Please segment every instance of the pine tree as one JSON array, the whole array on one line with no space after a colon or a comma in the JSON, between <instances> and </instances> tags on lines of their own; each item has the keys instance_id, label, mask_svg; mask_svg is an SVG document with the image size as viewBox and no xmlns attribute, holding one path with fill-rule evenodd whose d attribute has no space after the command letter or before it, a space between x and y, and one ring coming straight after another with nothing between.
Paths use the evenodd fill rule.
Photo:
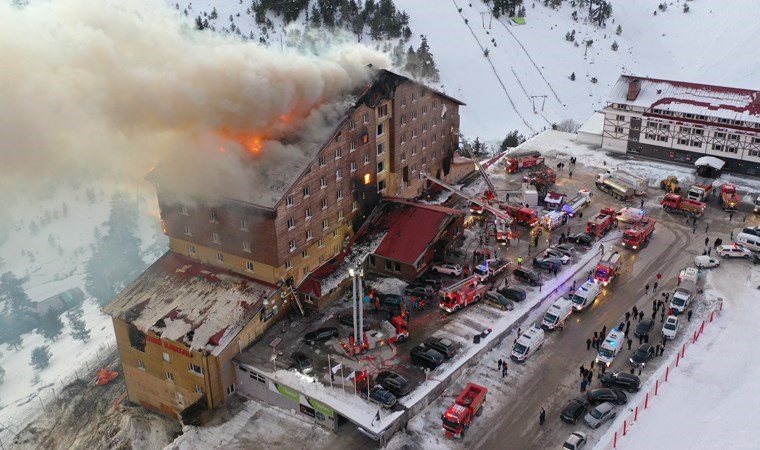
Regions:
<instances>
[{"instance_id":1,"label":"pine tree","mask_svg":"<svg viewBox=\"0 0 760 450\"><path fill-rule=\"evenodd\" d=\"M417 54L418 60L420 64L420 77L428 79L434 82L438 82L440 78L440 75L434 61L433 56L430 52L429 44L425 35L421 35L421 43L418 49Z\"/></svg>"},{"instance_id":2,"label":"pine tree","mask_svg":"<svg viewBox=\"0 0 760 450\"><path fill-rule=\"evenodd\" d=\"M618 25L617 30L616 28L616 33L617 35L621 35L623 30L621 25Z\"/></svg>"},{"instance_id":3,"label":"pine tree","mask_svg":"<svg viewBox=\"0 0 760 450\"><path fill-rule=\"evenodd\" d=\"M513 148L518 146L526 140L516 129L507 135L503 141L500 146L500 151L505 151L510 148Z\"/></svg>"},{"instance_id":4,"label":"pine tree","mask_svg":"<svg viewBox=\"0 0 760 450\"><path fill-rule=\"evenodd\" d=\"M572 72L570 77L571 81L575 81L576 80L576 76L574 72Z\"/></svg>"},{"instance_id":5,"label":"pine tree","mask_svg":"<svg viewBox=\"0 0 760 450\"><path fill-rule=\"evenodd\" d=\"M48 367L51 354L48 346L41 346L34 349L31 355L31 360L30 365L36 370L40 370Z\"/></svg>"},{"instance_id":6,"label":"pine tree","mask_svg":"<svg viewBox=\"0 0 760 450\"><path fill-rule=\"evenodd\" d=\"M20 350L23 344L23 341L21 337L18 333L13 333L4 339L7 343L7 349L16 351Z\"/></svg>"},{"instance_id":7,"label":"pine tree","mask_svg":"<svg viewBox=\"0 0 760 450\"><path fill-rule=\"evenodd\" d=\"M617 51L618 49L618 45L616 41L614 41L611 46L611 48L613 51Z\"/></svg>"},{"instance_id":8,"label":"pine tree","mask_svg":"<svg viewBox=\"0 0 760 450\"><path fill-rule=\"evenodd\" d=\"M23 288L23 282L17 278L12 272L5 272L0 278L0 302L6 303L10 312L17 314L36 314L36 309Z\"/></svg>"},{"instance_id":9,"label":"pine tree","mask_svg":"<svg viewBox=\"0 0 760 450\"><path fill-rule=\"evenodd\" d=\"M418 58L417 54L412 46L410 46L407 52L406 59L405 69L408 73L414 77L419 76L419 65Z\"/></svg>"},{"instance_id":10,"label":"pine tree","mask_svg":"<svg viewBox=\"0 0 760 450\"><path fill-rule=\"evenodd\" d=\"M77 309L69 311L66 315L71 329L71 336L75 339L83 342L87 342L90 338L90 330L86 328L86 324L81 318L82 313L81 309Z\"/></svg>"},{"instance_id":11,"label":"pine tree","mask_svg":"<svg viewBox=\"0 0 760 450\"><path fill-rule=\"evenodd\" d=\"M46 339L56 342L61 333L64 325L60 317L55 311L51 309L41 317L37 330L38 334L40 334Z\"/></svg>"},{"instance_id":12,"label":"pine tree","mask_svg":"<svg viewBox=\"0 0 760 450\"><path fill-rule=\"evenodd\" d=\"M690 9L689 4L685 2L683 6L683 11L684 13L688 13Z\"/></svg>"}]
</instances>

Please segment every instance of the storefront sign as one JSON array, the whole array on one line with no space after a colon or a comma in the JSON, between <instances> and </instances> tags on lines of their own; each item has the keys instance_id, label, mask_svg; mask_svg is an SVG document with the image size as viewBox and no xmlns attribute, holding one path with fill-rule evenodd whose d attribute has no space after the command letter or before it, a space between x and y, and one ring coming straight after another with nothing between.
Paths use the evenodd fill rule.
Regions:
<instances>
[{"instance_id":1,"label":"storefront sign","mask_svg":"<svg viewBox=\"0 0 760 450\"><path fill-rule=\"evenodd\" d=\"M150 335L146 335L146 341L156 345L161 346L174 352L182 355L186 357L192 357L192 354L186 349L165 341L163 341L159 338Z\"/></svg>"}]
</instances>

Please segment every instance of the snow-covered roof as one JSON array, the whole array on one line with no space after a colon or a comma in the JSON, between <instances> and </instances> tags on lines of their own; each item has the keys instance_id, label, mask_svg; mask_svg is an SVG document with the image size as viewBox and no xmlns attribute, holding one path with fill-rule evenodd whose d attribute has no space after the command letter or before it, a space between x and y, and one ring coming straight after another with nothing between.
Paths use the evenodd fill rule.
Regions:
<instances>
[{"instance_id":1,"label":"snow-covered roof","mask_svg":"<svg viewBox=\"0 0 760 450\"><path fill-rule=\"evenodd\" d=\"M688 113L742 121L760 123L760 92L752 90L708 85L693 83L646 78L627 75L622 75L612 89L607 101L611 103L625 104L650 109L659 109L683 113ZM627 101L629 82L639 79L640 85L640 91L634 101Z\"/></svg>"},{"instance_id":2,"label":"snow-covered roof","mask_svg":"<svg viewBox=\"0 0 760 450\"><path fill-rule=\"evenodd\" d=\"M697 159L694 164L697 166L708 166L717 170L721 170L726 162L716 157L710 156L704 156Z\"/></svg>"},{"instance_id":3,"label":"snow-covered roof","mask_svg":"<svg viewBox=\"0 0 760 450\"><path fill-rule=\"evenodd\" d=\"M254 316L278 288L229 271L198 263L168 251L144 272L103 309L105 313L132 324L143 332L154 332L162 338L182 343L196 351L206 350L217 355Z\"/></svg>"},{"instance_id":4,"label":"snow-covered roof","mask_svg":"<svg viewBox=\"0 0 760 450\"><path fill-rule=\"evenodd\" d=\"M604 119L604 114L600 112L595 112L581 125L577 132L580 133L584 133L597 134L601 135L603 131Z\"/></svg>"}]
</instances>

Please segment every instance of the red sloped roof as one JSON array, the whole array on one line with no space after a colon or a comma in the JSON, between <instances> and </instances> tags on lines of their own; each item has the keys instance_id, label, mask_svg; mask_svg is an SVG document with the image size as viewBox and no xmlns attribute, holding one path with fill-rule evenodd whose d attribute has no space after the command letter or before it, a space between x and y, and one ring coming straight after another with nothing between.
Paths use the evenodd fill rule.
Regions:
<instances>
[{"instance_id":1,"label":"red sloped roof","mask_svg":"<svg viewBox=\"0 0 760 450\"><path fill-rule=\"evenodd\" d=\"M381 257L407 264L414 264L436 237L452 215L462 215L461 211L440 206L417 204L405 201L392 201L386 213L381 218L383 224L387 229L387 234L374 253Z\"/></svg>"}]
</instances>

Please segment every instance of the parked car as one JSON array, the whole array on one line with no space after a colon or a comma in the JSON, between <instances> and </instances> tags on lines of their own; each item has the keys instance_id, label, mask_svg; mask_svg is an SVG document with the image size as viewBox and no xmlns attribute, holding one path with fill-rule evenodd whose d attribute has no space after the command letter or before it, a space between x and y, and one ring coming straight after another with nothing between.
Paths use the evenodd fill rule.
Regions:
<instances>
[{"instance_id":1,"label":"parked car","mask_svg":"<svg viewBox=\"0 0 760 450\"><path fill-rule=\"evenodd\" d=\"M547 257L558 258L562 264L565 265L569 263L571 259L571 257L556 249L550 247L545 250L544 253Z\"/></svg>"},{"instance_id":2,"label":"parked car","mask_svg":"<svg viewBox=\"0 0 760 450\"><path fill-rule=\"evenodd\" d=\"M455 264L443 263L445 264L440 264L432 266L432 270L439 273L454 276L460 276L463 270L461 266Z\"/></svg>"},{"instance_id":3,"label":"parked car","mask_svg":"<svg viewBox=\"0 0 760 450\"><path fill-rule=\"evenodd\" d=\"M414 365L424 369L425 368L432 370L436 368L442 364L444 359L443 355L435 350L419 344L410 351L410 362Z\"/></svg>"},{"instance_id":4,"label":"parked car","mask_svg":"<svg viewBox=\"0 0 760 450\"><path fill-rule=\"evenodd\" d=\"M568 256L572 257L576 254L576 249L574 245L570 244L559 244L551 247L551 248L558 250Z\"/></svg>"},{"instance_id":5,"label":"parked car","mask_svg":"<svg viewBox=\"0 0 760 450\"><path fill-rule=\"evenodd\" d=\"M505 287L497 290L498 293L502 295L508 299L513 301L520 302L524 300L527 296L527 292L523 289L519 287L515 286L508 286L510 287Z\"/></svg>"},{"instance_id":6,"label":"parked car","mask_svg":"<svg viewBox=\"0 0 760 450\"><path fill-rule=\"evenodd\" d=\"M618 405L624 405L627 401L627 396L623 390L612 388L606 388L598 388L587 391L586 398L591 405L597 405L605 402L609 402Z\"/></svg>"},{"instance_id":7,"label":"parked car","mask_svg":"<svg viewBox=\"0 0 760 450\"><path fill-rule=\"evenodd\" d=\"M609 420L614 419L616 416L615 406L611 403L605 402L592 409L584 418L585 423L591 428L596 429Z\"/></svg>"},{"instance_id":8,"label":"parked car","mask_svg":"<svg viewBox=\"0 0 760 450\"><path fill-rule=\"evenodd\" d=\"M306 374L313 372L313 366L311 361L304 353L300 352L296 352L291 355L291 361L293 366L297 371L301 373Z\"/></svg>"},{"instance_id":9,"label":"parked car","mask_svg":"<svg viewBox=\"0 0 760 450\"><path fill-rule=\"evenodd\" d=\"M648 335L653 328L655 323L653 319L647 318L643 318L638 324L634 332L634 336L639 337L643 335Z\"/></svg>"},{"instance_id":10,"label":"parked car","mask_svg":"<svg viewBox=\"0 0 760 450\"><path fill-rule=\"evenodd\" d=\"M435 294L436 290L430 285L418 282L415 282L410 284L405 287L404 292L408 295L418 296L423 297L429 297Z\"/></svg>"},{"instance_id":11,"label":"parked car","mask_svg":"<svg viewBox=\"0 0 760 450\"><path fill-rule=\"evenodd\" d=\"M677 316L671 315L666 318L666 319L662 329L662 336L667 339L675 339L679 326L679 320Z\"/></svg>"},{"instance_id":12,"label":"parked car","mask_svg":"<svg viewBox=\"0 0 760 450\"><path fill-rule=\"evenodd\" d=\"M322 342L327 341L334 337L336 338L339 337L338 329L335 327L323 327L305 334L304 339L307 344L312 345Z\"/></svg>"},{"instance_id":13,"label":"parked car","mask_svg":"<svg viewBox=\"0 0 760 450\"><path fill-rule=\"evenodd\" d=\"M561 269L563 263L558 258L550 257L535 257L533 260L533 267L535 267L546 270L551 271L555 269Z\"/></svg>"},{"instance_id":14,"label":"parked car","mask_svg":"<svg viewBox=\"0 0 760 450\"><path fill-rule=\"evenodd\" d=\"M745 233L753 235L760 237L760 226L756 226L752 227L747 227L743 228L742 233Z\"/></svg>"},{"instance_id":15,"label":"parked car","mask_svg":"<svg viewBox=\"0 0 760 450\"><path fill-rule=\"evenodd\" d=\"M737 244L732 244L730 245L719 245L716 250L718 255L724 258L750 258L752 255L751 251Z\"/></svg>"},{"instance_id":16,"label":"parked car","mask_svg":"<svg viewBox=\"0 0 760 450\"><path fill-rule=\"evenodd\" d=\"M363 398L368 399L372 402L376 403L386 408L391 408L395 405L397 400L394 394L382 386L380 384L369 389L369 394L366 390L362 390L360 394Z\"/></svg>"},{"instance_id":17,"label":"parked car","mask_svg":"<svg viewBox=\"0 0 760 450\"><path fill-rule=\"evenodd\" d=\"M575 424L582 416L586 414L590 403L584 397L578 397L569 401L560 414L560 419L568 423Z\"/></svg>"},{"instance_id":18,"label":"parked car","mask_svg":"<svg viewBox=\"0 0 760 450\"><path fill-rule=\"evenodd\" d=\"M391 392L397 397L403 397L411 392L411 387L405 378L397 373L392 371L382 371L375 378L376 382Z\"/></svg>"},{"instance_id":19,"label":"parked car","mask_svg":"<svg viewBox=\"0 0 760 450\"><path fill-rule=\"evenodd\" d=\"M530 269L523 267L518 267L514 269L513 274L516 278L526 282L534 286L538 286L541 282L539 275L534 271Z\"/></svg>"},{"instance_id":20,"label":"parked car","mask_svg":"<svg viewBox=\"0 0 760 450\"><path fill-rule=\"evenodd\" d=\"M623 372L607 372L599 379L603 387L622 389L628 392L637 392L640 388L640 380L638 376Z\"/></svg>"},{"instance_id":21,"label":"parked car","mask_svg":"<svg viewBox=\"0 0 760 450\"><path fill-rule=\"evenodd\" d=\"M446 359L450 359L452 357L456 354L456 348L453 342L449 339L445 338L430 337L425 340L424 345L435 350L442 354Z\"/></svg>"},{"instance_id":22,"label":"parked car","mask_svg":"<svg viewBox=\"0 0 760 450\"><path fill-rule=\"evenodd\" d=\"M562 449L565 450L578 450L582 449L585 445L587 441L587 437L585 433L580 432L576 431L576 432L571 433L564 443Z\"/></svg>"},{"instance_id":23,"label":"parked car","mask_svg":"<svg viewBox=\"0 0 760 450\"><path fill-rule=\"evenodd\" d=\"M388 309L396 310L401 308L401 305L405 303L404 299L401 295L393 294L378 294L378 301L381 307Z\"/></svg>"},{"instance_id":24,"label":"parked car","mask_svg":"<svg viewBox=\"0 0 760 450\"><path fill-rule=\"evenodd\" d=\"M654 355L654 347L649 344L641 344L640 346L629 359L630 365L633 367L640 367L645 365Z\"/></svg>"},{"instance_id":25,"label":"parked car","mask_svg":"<svg viewBox=\"0 0 760 450\"><path fill-rule=\"evenodd\" d=\"M491 290L487 292L483 298L484 302L490 305L505 311L514 309L514 305L511 300L508 299L504 296L496 291Z\"/></svg>"},{"instance_id":26,"label":"parked car","mask_svg":"<svg viewBox=\"0 0 760 450\"><path fill-rule=\"evenodd\" d=\"M568 235L567 240L569 242L578 245L589 247L593 246L594 240L590 235L584 234L579 233L577 234Z\"/></svg>"},{"instance_id":27,"label":"parked car","mask_svg":"<svg viewBox=\"0 0 760 450\"><path fill-rule=\"evenodd\" d=\"M707 268L718 267L720 264L720 260L707 255L700 255L695 258L695 266L698 268Z\"/></svg>"}]
</instances>

